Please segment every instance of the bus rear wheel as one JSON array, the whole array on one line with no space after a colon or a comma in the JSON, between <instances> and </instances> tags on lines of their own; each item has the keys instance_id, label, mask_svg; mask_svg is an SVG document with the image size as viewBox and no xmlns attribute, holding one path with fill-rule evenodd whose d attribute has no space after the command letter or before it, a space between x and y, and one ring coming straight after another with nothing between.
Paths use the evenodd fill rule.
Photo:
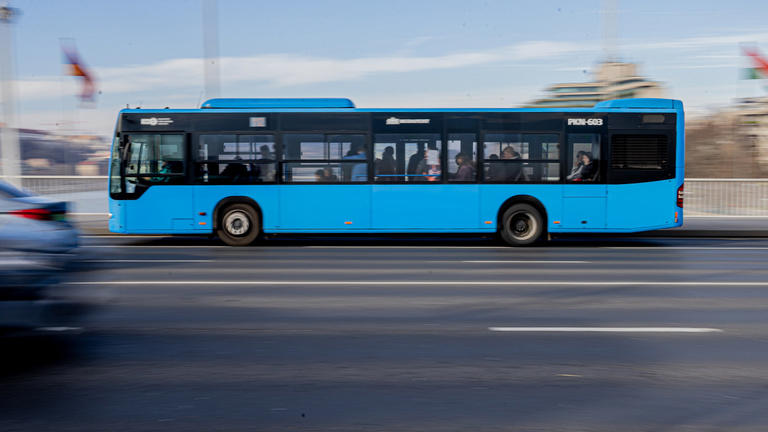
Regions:
<instances>
[{"instance_id":1,"label":"bus rear wheel","mask_svg":"<svg viewBox=\"0 0 768 432\"><path fill-rule=\"evenodd\" d=\"M541 237L544 231L544 227L543 218L540 212L534 207L528 204L519 203L511 206L504 212L501 220L500 235L505 242L512 246L523 246L532 244L538 241Z\"/></svg>"},{"instance_id":2,"label":"bus rear wheel","mask_svg":"<svg viewBox=\"0 0 768 432\"><path fill-rule=\"evenodd\" d=\"M250 244L257 238L260 233L260 223L258 214L250 205L244 204L233 204L224 208L218 225L217 232L220 239L226 244L230 246L246 246Z\"/></svg>"}]
</instances>

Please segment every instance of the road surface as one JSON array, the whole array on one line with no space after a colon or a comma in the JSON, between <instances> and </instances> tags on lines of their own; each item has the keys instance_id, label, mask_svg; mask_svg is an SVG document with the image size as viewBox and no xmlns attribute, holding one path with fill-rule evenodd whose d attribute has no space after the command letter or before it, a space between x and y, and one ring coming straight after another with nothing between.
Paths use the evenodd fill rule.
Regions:
<instances>
[{"instance_id":1,"label":"road surface","mask_svg":"<svg viewBox=\"0 0 768 432\"><path fill-rule=\"evenodd\" d=\"M83 323L86 331L62 347L45 341L3 342L4 371L0 379L0 430L102 431L109 430L264 430L611 431L765 431L768 424L768 239L564 239L536 248L508 248L486 239L385 238L277 239L250 248L231 248L200 238L126 238L86 237L77 265L64 275L56 289L86 297L99 304Z\"/></svg>"}]
</instances>

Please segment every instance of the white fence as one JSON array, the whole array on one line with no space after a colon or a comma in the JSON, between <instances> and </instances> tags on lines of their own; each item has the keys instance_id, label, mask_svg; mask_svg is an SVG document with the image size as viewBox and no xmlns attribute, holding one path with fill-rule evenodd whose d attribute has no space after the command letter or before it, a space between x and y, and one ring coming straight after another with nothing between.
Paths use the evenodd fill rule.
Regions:
<instances>
[{"instance_id":1,"label":"white fence","mask_svg":"<svg viewBox=\"0 0 768 432\"><path fill-rule=\"evenodd\" d=\"M768 179L711 179L689 178L685 180L685 207L686 215L693 216L745 216L768 217ZM60 199L70 200L78 204L81 200L106 199L108 178L104 176L21 176L22 187L34 193L44 195L53 195Z\"/></svg>"}]
</instances>

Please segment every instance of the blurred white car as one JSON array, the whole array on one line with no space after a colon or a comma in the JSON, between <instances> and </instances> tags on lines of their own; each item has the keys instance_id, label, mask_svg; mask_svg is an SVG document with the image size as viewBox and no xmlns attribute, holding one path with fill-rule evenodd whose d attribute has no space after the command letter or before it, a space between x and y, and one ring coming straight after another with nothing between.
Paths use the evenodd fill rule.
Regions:
<instances>
[{"instance_id":1,"label":"blurred white car","mask_svg":"<svg viewBox=\"0 0 768 432\"><path fill-rule=\"evenodd\" d=\"M33 195L0 181L0 248L7 250L15 250L23 252L50 254L62 254L74 250L78 245L78 231L67 219L67 203Z\"/></svg>"},{"instance_id":2,"label":"blurred white car","mask_svg":"<svg viewBox=\"0 0 768 432\"><path fill-rule=\"evenodd\" d=\"M72 252L78 245L78 232L66 218L67 203L50 200L21 191L0 181L0 336L20 330L67 330L78 310L78 305L62 297L57 285L61 270L60 266L70 261L73 256Z\"/></svg>"}]
</instances>

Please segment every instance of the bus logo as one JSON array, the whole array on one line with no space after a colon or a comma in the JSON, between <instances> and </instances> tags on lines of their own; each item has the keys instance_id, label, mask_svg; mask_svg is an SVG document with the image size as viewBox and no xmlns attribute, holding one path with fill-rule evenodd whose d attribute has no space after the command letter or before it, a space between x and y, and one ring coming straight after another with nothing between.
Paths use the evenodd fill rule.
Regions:
<instances>
[{"instance_id":1,"label":"bus logo","mask_svg":"<svg viewBox=\"0 0 768 432\"><path fill-rule=\"evenodd\" d=\"M249 120L249 126L252 127L266 127L266 118L264 117L250 117Z\"/></svg>"},{"instance_id":2,"label":"bus logo","mask_svg":"<svg viewBox=\"0 0 768 432\"><path fill-rule=\"evenodd\" d=\"M386 119L386 125L390 125L411 124L429 124L431 119L402 119L395 117L391 117Z\"/></svg>"},{"instance_id":3,"label":"bus logo","mask_svg":"<svg viewBox=\"0 0 768 432\"><path fill-rule=\"evenodd\" d=\"M143 118L140 120L140 124L150 126L166 126L172 124L173 122L172 118L160 118L153 117L149 118Z\"/></svg>"},{"instance_id":4,"label":"bus logo","mask_svg":"<svg viewBox=\"0 0 768 432\"><path fill-rule=\"evenodd\" d=\"M603 118L568 118L567 123L570 126L603 126Z\"/></svg>"}]
</instances>

